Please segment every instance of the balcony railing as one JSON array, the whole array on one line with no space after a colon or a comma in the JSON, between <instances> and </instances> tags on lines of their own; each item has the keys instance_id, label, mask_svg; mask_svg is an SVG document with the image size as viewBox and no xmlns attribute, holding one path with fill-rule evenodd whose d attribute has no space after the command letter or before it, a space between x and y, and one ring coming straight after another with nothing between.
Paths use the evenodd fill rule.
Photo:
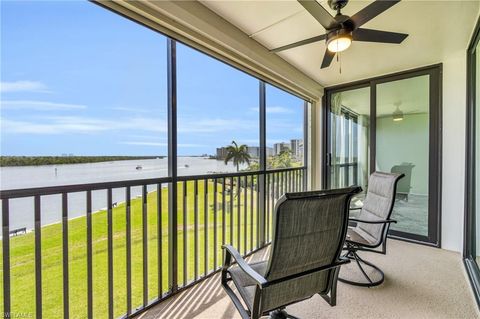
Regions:
<instances>
[{"instance_id":1,"label":"balcony railing","mask_svg":"<svg viewBox=\"0 0 480 319\"><path fill-rule=\"evenodd\" d=\"M0 191L2 206L2 282L3 311L6 317L21 314L50 318L65 317L99 318L129 317L212 275L221 268L223 254L221 246L226 243L233 245L245 256L269 244L272 237L272 217L275 203L285 192L300 191L306 188L306 168L301 167L266 171L177 177L175 184L170 177L151 179ZM34 229L18 236L11 236L10 221L10 204L20 198L33 202ZM61 222L43 226L42 219L48 213L41 205L47 199L61 204ZM76 202L81 202L84 212L84 216L72 219L71 202L74 197ZM105 202L107 207L94 212L99 202Z\"/></svg>"}]
</instances>

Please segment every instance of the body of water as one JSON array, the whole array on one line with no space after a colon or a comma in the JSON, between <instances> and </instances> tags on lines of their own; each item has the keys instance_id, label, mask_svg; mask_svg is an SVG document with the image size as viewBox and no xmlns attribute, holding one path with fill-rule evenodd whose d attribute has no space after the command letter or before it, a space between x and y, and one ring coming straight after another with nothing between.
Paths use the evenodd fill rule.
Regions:
<instances>
[{"instance_id":1,"label":"body of water","mask_svg":"<svg viewBox=\"0 0 480 319\"><path fill-rule=\"evenodd\" d=\"M0 167L0 189L4 190L92 183L144 179L164 177L168 176L168 161L166 157L156 159L145 159L78 164L31 166ZM195 175L225 172L236 172L236 167L232 164L225 165L223 161L201 157L178 157L178 175ZM10 199L10 230L26 227L31 230L34 226L34 198ZM42 226L61 221L61 195L50 195L41 197ZM86 215L86 192L69 193L68 198L69 219ZM97 211L107 207L107 190L92 191L92 210ZM112 189L112 199L114 203L125 201L125 189ZM140 197L142 191L141 187L131 187L131 198ZM148 186L148 191L154 191L156 186Z\"/></svg>"}]
</instances>

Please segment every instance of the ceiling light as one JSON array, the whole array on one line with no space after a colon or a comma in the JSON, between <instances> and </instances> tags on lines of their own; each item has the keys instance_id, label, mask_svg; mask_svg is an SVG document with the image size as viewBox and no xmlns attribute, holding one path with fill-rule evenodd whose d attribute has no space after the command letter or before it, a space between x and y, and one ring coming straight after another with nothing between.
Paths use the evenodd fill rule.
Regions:
<instances>
[{"instance_id":1,"label":"ceiling light","mask_svg":"<svg viewBox=\"0 0 480 319\"><path fill-rule=\"evenodd\" d=\"M327 47L330 52L340 52L346 50L351 45L352 41L352 37L351 32L349 32L345 30L341 30L330 33L327 38Z\"/></svg>"},{"instance_id":2,"label":"ceiling light","mask_svg":"<svg viewBox=\"0 0 480 319\"><path fill-rule=\"evenodd\" d=\"M404 115L402 111L399 109L399 105L400 104L396 105L396 109L393 113L393 121L402 121L404 119Z\"/></svg>"}]
</instances>

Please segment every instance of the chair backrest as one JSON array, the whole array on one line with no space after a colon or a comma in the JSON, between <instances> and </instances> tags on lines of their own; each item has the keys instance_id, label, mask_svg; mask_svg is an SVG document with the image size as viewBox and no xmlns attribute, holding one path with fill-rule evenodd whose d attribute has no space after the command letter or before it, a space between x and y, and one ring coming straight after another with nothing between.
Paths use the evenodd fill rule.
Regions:
<instances>
[{"instance_id":1,"label":"chair backrest","mask_svg":"<svg viewBox=\"0 0 480 319\"><path fill-rule=\"evenodd\" d=\"M389 219L392 213L394 204L397 185L398 181L405 175L400 173L394 173L374 172L369 176L368 190L360 213L357 219L370 221L379 220L384 220ZM387 229L388 224L376 224L358 223L354 230L366 239L374 246L381 243Z\"/></svg>"},{"instance_id":2,"label":"chair backrest","mask_svg":"<svg viewBox=\"0 0 480 319\"><path fill-rule=\"evenodd\" d=\"M273 218L273 236L268 264L265 277L269 281L282 278L332 264L339 258L344 242L348 225L348 210L351 197L362 190L359 186L344 189L290 193L286 194L277 202ZM319 288L316 292L322 291L320 287L311 287L315 289Z\"/></svg>"}]
</instances>

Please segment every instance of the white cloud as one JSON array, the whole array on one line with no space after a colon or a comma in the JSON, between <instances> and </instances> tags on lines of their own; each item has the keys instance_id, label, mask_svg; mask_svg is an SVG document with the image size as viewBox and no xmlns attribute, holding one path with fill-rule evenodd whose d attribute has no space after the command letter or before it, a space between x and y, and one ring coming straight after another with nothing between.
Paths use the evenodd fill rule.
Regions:
<instances>
[{"instance_id":1,"label":"white cloud","mask_svg":"<svg viewBox=\"0 0 480 319\"><path fill-rule=\"evenodd\" d=\"M267 106L266 109L266 113L271 114L289 114L294 113L294 111L288 108L279 106ZM259 112L259 108L257 107L251 107L250 110L258 113Z\"/></svg>"},{"instance_id":2,"label":"white cloud","mask_svg":"<svg viewBox=\"0 0 480 319\"><path fill-rule=\"evenodd\" d=\"M168 146L168 143L164 142L156 142L138 141L125 141L117 143L120 144L129 145L148 146ZM205 147L208 145L200 144L192 144L184 143L181 143L177 144L177 147Z\"/></svg>"},{"instance_id":3,"label":"white cloud","mask_svg":"<svg viewBox=\"0 0 480 319\"><path fill-rule=\"evenodd\" d=\"M283 107L277 106L273 106L271 107L266 107L266 112L270 114L284 114L293 113L293 110ZM303 111L302 109L301 111Z\"/></svg>"},{"instance_id":4,"label":"white cloud","mask_svg":"<svg viewBox=\"0 0 480 319\"><path fill-rule=\"evenodd\" d=\"M60 103L44 101L20 100L4 100L0 101L0 105L2 109L20 109L24 110L25 109L41 111L59 110L82 109L86 109L88 106L77 104Z\"/></svg>"},{"instance_id":5,"label":"white cloud","mask_svg":"<svg viewBox=\"0 0 480 319\"><path fill-rule=\"evenodd\" d=\"M168 143L162 142L155 142L137 141L122 141L124 142L120 142L117 144L129 145L148 146L168 146Z\"/></svg>"},{"instance_id":6,"label":"white cloud","mask_svg":"<svg viewBox=\"0 0 480 319\"><path fill-rule=\"evenodd\" d=\"M211 133L228 132L240 130L258 130L258 122L254 121L250 121L233 119L223 119L219 118L207 119L192 119L179 120L178 131L182 133Z\"/></svg>"},{"instance_id":7,"label":"white cloud","mask_svg":"<svg viewBox=\"0 0 480 319\"><path fill-rule=\"evenodd\" d=\"M153 135L161 133L167 133L167 122L165 118L161 117L133 117L125 116L119 117L118 114L114 114L109 118L100 118L81 116L41 116L27 121L7 118L2 119L3 132L10 133L62 134L67 133L78 133L83 134L108 131L127 133L148 136L148 131ZM191 118L181 120L178 128L180 133L214 134L228 134L228 136L237 135L238 132L247 132L258 131L258 121L253 121L215 118L213 119L199 119ZM143 140L145 138L135 137L132 138ZM159 134L154 137L158 138ZM187 145L190 147L195 145Z\"/></svg>"},{"instance_id":8,"label":"white cloud","mask_svg":"<svg viewBox=\"0 0 480 319\"><path fill-rule=\"evenodd\" d=\"M2 131L6 133L27 134L64 134L69 133L86 134L98 132L113 131L131 131L136 132L140 131L161 132L167 132L165 120L157 118L126 118L104 119L76 116L55 116L53 117L45 117L37 118L36 121L21 121L4 118L0 118L0 123L2 127Z\"/></svg>"},{"instance_id":9,"label":"white cloud","mask_svg":"<svg viewBox=\"0 0 480 319\"><path fill-rule=\"evenodd\" d=\"M46 85L41 82L36 81L32 81L24 80L23 81L5 82L0 82L0 92L4 93L11 92L33 92L46 93L50 93Z\"/></svg>"},{"instance_id":10,"label":"white cloud","mask_svg":"<svg viewBox=\"0 0 480 319\"><path fill-rule=\"evenodd\" d=\"M110 109L112 110L125 112L138 113L151 113L162 114L166 114L166 108L157 107L149 109L148 108L134 107L130 107L118 106L116 107L111 107Z\"/></svg>"}]
</instances>

